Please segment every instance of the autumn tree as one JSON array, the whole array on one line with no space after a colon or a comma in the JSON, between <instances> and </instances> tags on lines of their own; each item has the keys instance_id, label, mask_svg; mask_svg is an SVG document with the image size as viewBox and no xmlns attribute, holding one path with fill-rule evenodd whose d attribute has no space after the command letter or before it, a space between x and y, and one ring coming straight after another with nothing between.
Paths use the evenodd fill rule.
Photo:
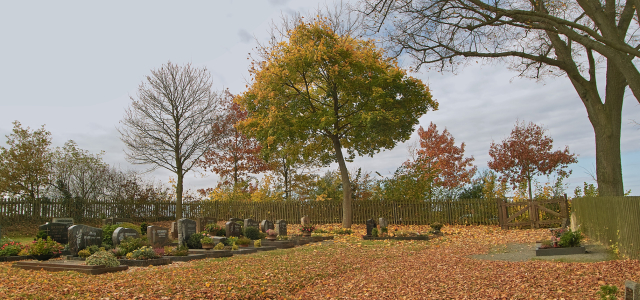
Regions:
<instances>
[{"instance_id":1,"label":"autumn tree","mask_svg":"<svg viewBox=\"0 0 640 300\"><path fill-rule=\"evenodd\" d=\"M211 76L205 68L194 68L189 64L181 66L169 62L160 68L153 71L139 87L136 98L131 97L132 103L125 113L125 117L121 122L124 126L118 129L122 140L129 150L126 154L127 160L135 164L151 164L153 169L162 167L176 174L176 219L182 218L183 176L193 168L203 155L211 149L211 134L216 115L216 96L211 89L212 84Z\"/></svg>"},{"instance_id":2,"label":"autumn tree","mask_svg":"<svg viewBox=\"0 0 640 300\"><path fill-rule=\"evenodd\" d=\"M31 199L36 200L40 198L44 192L50 185L50 175L52 171L52 153L50 149L51 141L51 133L44 128L44 124L39 130L32 130L28 127L24 129L19 121L13 121L14 127L12 133L6 136L8 148L0 147L0 192L4 192L17 195L25 195ZM34 215L39 215L40 211L39 207L34 207Z\"/></svg>"},{"instance_id":3,"label":"autumn tree","mask_svg":"<svg viewBox=\"0 0 640 300\"><path fill-rule=\"evenodd\" d=\"M372 155L383 149L392 149L398 141L407 140L421 115L438 106L432 99L428 88L419 80L411 77L370 40L355 39L348 32L329 25L334 24L323 18L309 21L298 19L290 30L283 30L284 40L272 39L271 43L259 48L259 57L249 70L253 78L249 89L237 100L248 112L248 119L242 122L243 130L255 137L267 148L274 147L288 141L311 150L307 155L317 158L325 165L334 162L338 163L343 185L343 227L350 228L352 223L351 198L351 186L346 161L358 155Z\"/></svg>"},{"instance_id":4,"label":"autumn tree","mask_svg":"<svg viewBox=\"0 0 640 300\"><path fill-rule=\"evenodd\" d=\"M266 170L268 166L264 160L260 157L261 145L256 139L247 137L237 129L236 123L246 119L248 113L240 107L241 106L233 101L234 96L227 89L221 97L221 117L212 125L211 144L211 149L205 153L201 160L200 164L203 168L208 169L218 174L224 179L226 184L233 184L235 190L240 181L244 181L249 174L256 174Z\"/></svg>"},{"instance_id":5,"label":"autumn tree","mask_svg":"<svg viewBox=\"0 0 640 300\"><path fill-rule=\"evenodd\" d=\"M435 124L431 123L425 131L421 126L418 130L419 142L419 148L415 149L414 153L415 157L413 161L408 161L404 164L410 165L410 167L422 169L422 173L423 179L434 186L442 187L446 189L452 189L461 187L470 182L477 169L472 163L475 159L471 157L464 158L464 152L465 144L462 142L460 146L456 146L454 137L450 134L446 128L439 134ZM432 193L431 188L429 193Z\"/></svg>"},{"instance_id":6,"label":"autumn tree","mask_svg":"<svg viewBox=\"0 0 640 300\"><path fill-rule=\"evenodd\" d=\"M566 170L569 164L577 162L576 155L569 152L568 146L563 150L552 151L553 145L553 139L544 134L544 129L540 126L533 123L526 124L523 120L523 123L517 122L509 137L504 140L499 144L492 142L489 152L491 159L488 163L489 168L499 173L515 187L522 182L526 182L528 187L529 199L533 199L532 192L532 179L536 176L557 173L560 178L566 178L571 172L571 170Z\"/></svg>"},{"instance_id":7,"label":"autumn tree","mask_svg":"<svg viewBox=\"0 0 640 300\"><path fill-rule=\"evenodd\" d=\"M465 66L470 59L500 60L523 76L538 79L548 76L567 76L584 105L595 133L596 155L596 168L599 194L605 196L623 196L623 186L620 145L621 131L621 111L626 87L630 90L640 103L640 73L637 68L637 60L640 56L640 40L639 21L640 3L636 0L579 0L537 1L427 0L423 1L403 0L378 0L373 1L363 1L360 10L369 16L370 24L374 32L385 31L384 38L395 55L407 54L413 58L417 69L424 65L434 65L443 70L456 71L458 66ZM598 80L604 80L607 84L599 84Z\"/></svg>"}]
</instances>

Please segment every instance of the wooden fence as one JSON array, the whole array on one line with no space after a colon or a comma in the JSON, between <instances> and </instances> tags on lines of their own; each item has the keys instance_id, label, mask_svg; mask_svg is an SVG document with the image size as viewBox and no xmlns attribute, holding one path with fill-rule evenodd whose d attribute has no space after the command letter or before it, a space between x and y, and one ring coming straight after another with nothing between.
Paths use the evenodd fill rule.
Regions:
<instances>
[{"instance_id":1,"label":"wooden fence","mask_svg":"<svg viewBox=\"0 0 640 300\"><path fill-rule=\"evenodd\" d=\"M125 218L149 222L175 219L175 202L110 202L79 199L55 199L25 200L0 198L0 223L8 223L21 220L48 221L53 217L72 217L78 221L86 219L100 219L112 217ZM410 224L417 225L438 222L449 224L498 224L498 211L496 199L457 199L455 200L438 200L419 202L373 201L356 201L352 202L353 224L364 224L367 219L385 217L392 224ZM271 220L282 219L290 223L299 223L300 218L306 215L315 223L340 223L342 219L342 203L337 201L316 201L308 202L290 201L268 202L245 202L192 201L183 203L183 218L209 217L224 220L234 217L240 218L267 219Z\"/></svg>"}]
</instances>

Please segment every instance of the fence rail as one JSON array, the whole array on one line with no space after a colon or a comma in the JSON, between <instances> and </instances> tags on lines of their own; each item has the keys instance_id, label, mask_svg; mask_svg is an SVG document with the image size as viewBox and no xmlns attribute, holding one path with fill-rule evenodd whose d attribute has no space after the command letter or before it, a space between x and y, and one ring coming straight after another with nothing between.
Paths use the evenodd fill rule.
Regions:
<instances>
[{"instance_id":1,"label":"fence rail","mask_svg":"<svg viewBox=\"0 0 640 300\"><path fill-rule=\"evenodd\" d=\"M47 221L54 217L72 217L79 221L86 219L99 219L113 217L148 221L159 221L175 219L175 202L135 202L127 201L113 202L78 199L40 199L32 200L0 198L0 224L23 220ZM356 201L352 202L353 224L364 224L367 219L384 217L392 224L408 224L417 225L438 222L449 224L498 224L498 211L495 199L459 199L454 200L438 200L419 202L375 201ZM207 201L192 201L183 203L183 218L209 217L224 220L234 217L240 218L267 219L273 220L282 219L290 223L299 223L300 218L306 215L315 223L340 223L342 219L342 203L338 201L314 201L310 202L288 201L271 202Z\"/></svg>"}]
</instances>

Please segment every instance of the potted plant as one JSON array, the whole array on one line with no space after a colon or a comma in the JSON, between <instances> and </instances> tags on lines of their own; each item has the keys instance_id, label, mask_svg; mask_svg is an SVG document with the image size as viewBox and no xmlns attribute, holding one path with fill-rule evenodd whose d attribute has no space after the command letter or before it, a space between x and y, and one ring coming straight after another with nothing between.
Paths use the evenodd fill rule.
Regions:
<instances>
[{"instance_id":1,"label":"potted plant","mask_svg":"<svg viewBox=\"0 0 640 300\"><path fill-rule=\"evenodd\" d=\"M251 241L250 239L245 237L240 237L236 242L237 245L241 247L248 247Z\"/></svg>"},{"instance_id":2,"label":"potted plant","mask_svg":"<svg viewBox=\"0 0 640 300\"><path fill-rule=\"evenodd\" d=\"M215 242L213 238L208 236L206 236L201 239L202 249L213 249L215 245Z\"/></svg>"},{"instance_id":3,"label":"potted plant","mask_svg":"<svg viewBox=\"0 0 640 300\"><path fill-rule=\"evenodd\" d=\"M52 240L51 237L47 237L47 240L39 239L28 246L28 250L27 254L40 261L45 261L52 258L57 255L61 253L61 252L64 247L60 244Z\"/></svg>"},{"instance_id":4,"label":"potted plant","mask_svg":"<svg viewBox=\"0 0 640 300\"><path fill-rule=\"evenodd\" d=\"M266 239L271 241L276 240L277 236L276 231L272 229L268 229L266 232L267 236L265 237Z\"/></svg>"},{"instance_id":5,"label":"potted plant","mask_svg":"<svg viewBox=\"0 0 640 300\"><path fill-rule=\"evenodd\" d=\"M306 237L310 237L312 232L315 230L315 229L316 228L311 225L305 225L300 227L300 231L301 231L303 236Z\"/></svg>"}]
</instances>

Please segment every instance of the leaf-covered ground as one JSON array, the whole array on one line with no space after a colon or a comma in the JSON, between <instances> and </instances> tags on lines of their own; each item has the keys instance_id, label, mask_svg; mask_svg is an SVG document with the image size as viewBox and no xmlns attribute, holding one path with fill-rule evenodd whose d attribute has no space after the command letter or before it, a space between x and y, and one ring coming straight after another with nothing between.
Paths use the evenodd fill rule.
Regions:
<instances>
[{"instance_id":1,"label":"leaf-covered ground","mask_svg":"<svg viewBox=\"0 0 640 300\"><path fill-rule=\"evenodd\" d=\"M358 238L364 231L363 226L355 226L356 232L353 236L339 238L333 243L311 244L296 248L218 259L210 259L151 268L131 268L125 272L93 276L70 272L27 271L11 268L11 263L0 263L0 297L19 299L285 299L598 299L596 293L602 284L614 284L622 290L625 280L640 280L640 262L636 260L616 260L593 263L574 263L539 261L513 262L480 260L472 259L468 255L486 253L493 245L509 243L531 243L548 235L548 230L501 230L494 226L453 226L444 228L445 236L428 242L368 242ZM400 230L427 231L426 226L403 226ZM332 226L321 226L326 229Z\"/></svg>"}]
</instances>

